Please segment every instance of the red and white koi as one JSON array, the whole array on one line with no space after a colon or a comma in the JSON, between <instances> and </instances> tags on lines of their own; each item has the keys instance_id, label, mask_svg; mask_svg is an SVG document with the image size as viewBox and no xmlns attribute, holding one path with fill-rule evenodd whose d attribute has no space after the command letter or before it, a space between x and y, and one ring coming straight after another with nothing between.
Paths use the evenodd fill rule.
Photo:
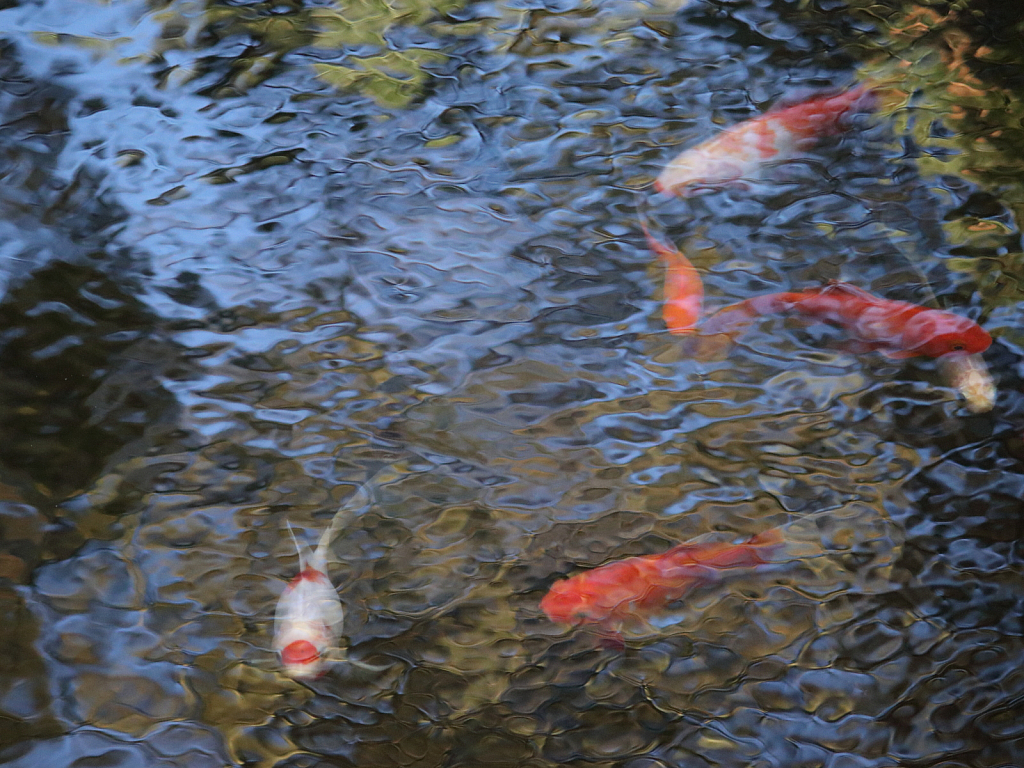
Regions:
<instances>
[{"instance_id":1,"label":"red and white koi","mask_svg":"<svg viewBox=\"0 0 1024 768\"><path fill-rule=\"evenodd\" d=\"M852 113L873 107L873 88L861 85L838 94L820 96L786 107L771 110L763 115L736 124L710 139L677 155L660 174L654 184L657 191L682 196L693 194L700 187L713 186L742 179L756 178L767 163L789 159L810 147L821 137L840 133L846 126Z\"/></svg>"},{"instance_id":2,"label":"red and white koi","mask_svg":"<svg viewBox=\"0 0 1024 768\"><path fill-rule=\"evenodd\" d=\"M630 620L645 619L654 611L682 597L694 587L714 582L730 569L751 568L771 562L768 557L785 544L782 529L776 528L761 533L742 543L712 542L689 542L681 544L661 554L633 557L604 565L555 583L541 601L540 607L553 622L570 625L591 624L613 636Z\"/></svg>"},{"instance_id":3,"label":"red and white koi","mask_svg":"<svg viewBox=\"0 0 1024 768\"><path fill-rule=\"evenodd\" d=\"M299 679L317 678L325 672L331 654L337 650L344 619L344 613L339 596L327 573L327 553L333 533L333 525L327 529L313 552L296 540L289 523L289 528L299 556L299 572L286 587L277 604L273 647L279 654L286 674Z\"/></svg>"}]
</instances>

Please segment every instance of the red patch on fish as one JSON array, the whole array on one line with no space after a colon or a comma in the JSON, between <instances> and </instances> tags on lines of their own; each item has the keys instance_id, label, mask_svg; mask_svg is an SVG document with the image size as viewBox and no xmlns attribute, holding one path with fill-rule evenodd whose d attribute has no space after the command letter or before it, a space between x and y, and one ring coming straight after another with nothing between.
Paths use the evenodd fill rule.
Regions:
<instances>
[{"instance_id":1,"label":"red patch on fish","mask_svg":"<svg viewBox=\"0 0 1024 768\"><path fill-rule=\"evenodd\" d=\"M751 127L756 136L756 146L759 153L763 159L768 160L774 157L778 154L779 150L776 143L778 138L777 134L768 121L754 121Z\"/></svg>"},{"instance_id":2,"label":"red patch on fish","mask_svg":"<svg viewBox=\"0 0 1024 768\"><path fill-rule=\"evenodd\" d=\"M553 622L572 625L589 623L611 628L623 621L661 607L681 597L692 588L713 578L716 570L757 566L766 563L765 555L780 547L784 541L780 529L771 529L740 544L716 542L694 544L685 542L662 554L629 558L608 564L555 583L539 605Z\"/></svg>"},{"instance_id":3,"label":"red patch on fish","mask_svg":"<svg viewBox=\"0 0 1024 768\"><path fill-rule=\"evenodd\" d=\"M301 580L320 581L330 583L330 581L326 574L321 571L310 566L308 566L297 575L293 581L293 583Z\"/></svg>"},{"instance_id":4,"label":"red patch on fish","mask_svg":"<svg viewBox=\"0 0 1024 768\"><path fill-rule=\"evenodd\" d=\"M317 649L311 642L304 640L296 640L284 647L281 652L281 656L282 662L286 665L292 666L307 665L316 662L320 657L320 653Z\"/></svg>"},{"instance_id":5,"label":"red patch on fish","mask_svg":"<svg viewBox=\"0 0 1024 768\"><path fill-rule=\"evenodd\" d=\"M869 99L870 91L866 86L862 85L841 93L821 95L793 105L769 112L765 117L775 117L788 132L799 138L810 139L838 133L845 127L844 123L851 112L857 109L873 106Z\"/></svg>"},{"instance_id":6,"label":"red patch on fish","mask_svg":"<svg viewBox=\"0 0 1024 768\"><path fill-rule=\"evenodd\" d=\"M775 293L754 297L722 309L708 320L701 329L703 334L733 333L743 328L757 316L791 311L841 326L867 347L897 359L921 355L937 358L947 354L974 354L982 352L991 345L991 336L974 321L951 312L923 307L907 302L884 299L849 284L836 282L820 288L810 288L800 292Z\"/></svg>"}]
</instances>

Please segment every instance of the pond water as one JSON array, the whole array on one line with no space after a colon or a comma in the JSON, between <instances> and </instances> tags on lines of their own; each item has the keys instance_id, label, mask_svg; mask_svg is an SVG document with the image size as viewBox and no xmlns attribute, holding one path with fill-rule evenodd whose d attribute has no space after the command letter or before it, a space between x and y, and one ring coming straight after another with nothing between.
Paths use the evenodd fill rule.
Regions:
<instances>
[{"instance_id":1,"label":"pond water","mask_svg":"<svg viewBox=\"0 0 1024 768\"><path fill-rule=\"evenodd\" d=\"M0 425L0 762L13 766L504 766L842 768L1008 768L1024 761L1023 293L1022 15L1005 3L742 0L586 0L274 2L0 1ZM656 203L654 222L702 270L710 309L766 291L794 290L841 278L886 297L946 308L978 319L996 340L985 356L999 383L995 409L972 415L930 362L851 353L838 330L778 317L755 323L730 350L696 358L661 321L661 268L642 239L636 203L672 155L774 105L869 76L891 79L907 98L754 183ZM801 566L710 585L619 648L549 622L538 604L553 582L575 572L714 532L738 539L783 524L826 554ZM375 501L350 519L332 547L350 655L385 670L338 667L309 684L285 677L271 649L273 606L298 565L286 522L310 543L365 482Z\"/></svg>"}]
</instances>

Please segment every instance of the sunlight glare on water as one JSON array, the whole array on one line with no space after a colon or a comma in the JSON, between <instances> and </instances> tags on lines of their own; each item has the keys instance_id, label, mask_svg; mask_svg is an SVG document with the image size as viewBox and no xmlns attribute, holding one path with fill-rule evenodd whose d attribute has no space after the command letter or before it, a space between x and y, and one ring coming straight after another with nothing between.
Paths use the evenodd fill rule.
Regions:
<instances>
[{"instance_id":1,"label":"sunlight glare on water","mask_svg":"<svg viewBox=\"0 0 1024 768\"><path fill-rule=\"evenodd\" d=\"M892 3L768 0L268 3L12 1L0 5L0 352L0 610L0 762L13 766L586 766L590 768L1008 768L1024 761L1022 609L1022 252L1021 12L988 0ZM846 281L878 295L969 315L996 339L983 356L999 387L992 411L972 413L928 357L896 360L855 348L841 329L782 314L757 318L733 343L701 346L664 329L661 265L645 244L636 209L644 196L654 228L687 255L704 279L707 311L763 294ZM656 555L690 539L739 542L781 526L789 545L764 566L710 581L610 640L598 628L555 625L539 607L554 582L632 556ZM745 120L870 77L896 91L876 112L753 178L684 198L650 195L652 182L674 156ZM288 679L271 649L274 604L299 565L286 522L311 546L340 507L348 510L330 574L345 606L344 641L352 660L307 683ZM367 481L372 504L346 507Z\"/></svg>"}]
</instances>

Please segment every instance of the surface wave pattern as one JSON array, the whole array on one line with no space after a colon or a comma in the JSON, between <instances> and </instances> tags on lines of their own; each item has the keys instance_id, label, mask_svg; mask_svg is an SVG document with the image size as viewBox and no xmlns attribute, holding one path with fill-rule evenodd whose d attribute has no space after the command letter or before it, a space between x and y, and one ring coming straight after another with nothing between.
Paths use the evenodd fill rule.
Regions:
<instances>
[{"instance_id":1,"label":"surface wave pattern","mask_svg":"<svg viewBox=\"0 0 1024 768\"><path fill-rule=\"evenodd\" d=\"M0 762L12 766L236 766L706 768L1007 768L1024 762L1024 621L1021 265L1019 131L1019 78L1021 19L979 0L974 16L908 2L881 19L874 4L751 0L482 3L118 3L0 2L0 425ZM846 280L889 298L940 306L977 318L998 340L986 354L1001 393L992 413L969 414L930 363L852 351L838 330L785 317L761 318L732 346L698 354L661 324L661 270L640 233L636 202L673 155L777 104L876 72L888 51L903 64L906 100L750 183L652 203L651 220L702 272L709 310L762 293ZM551 623L538 604L556 580L702 536L737 541L778 526L786 532L789 556L701 587L615 638ZM287 678L271 648L273 606L299 565L287 526L312 545L339 508L348 516L331 548L349 658L312 682ZM365 483L373 503L350 505ZM372 19L364 36L346 18Z\"/></svg>"}]
</instances>

